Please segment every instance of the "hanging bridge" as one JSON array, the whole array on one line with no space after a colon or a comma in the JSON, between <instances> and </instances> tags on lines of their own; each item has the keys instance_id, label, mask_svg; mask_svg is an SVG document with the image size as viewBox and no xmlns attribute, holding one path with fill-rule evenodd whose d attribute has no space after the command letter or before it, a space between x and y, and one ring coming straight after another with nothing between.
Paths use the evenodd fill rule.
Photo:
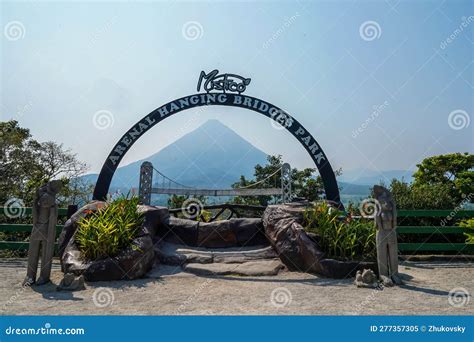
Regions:
<instances>
[{"instance_id":1,"label":"hanging bridge","mask_svg":"<svg viewBox=\"0 0 474 342\"><path fill-rule=\"evenodd\" d=\"M140 170L139 197L142 204L150 204L152 194L180 195L191 196L281 196L281 202L289 202L291 198L291 168L289 164L285 163L278 169L264 179L246 186L227 189L202 189L182 184L165 175L153 166L151 162L146 161L142 163ZM277 178L279 174L281 182L280 187L261 187L264 185L268 185L269 181L274 179L276 183Z\"/></svg>"}]
</instances>

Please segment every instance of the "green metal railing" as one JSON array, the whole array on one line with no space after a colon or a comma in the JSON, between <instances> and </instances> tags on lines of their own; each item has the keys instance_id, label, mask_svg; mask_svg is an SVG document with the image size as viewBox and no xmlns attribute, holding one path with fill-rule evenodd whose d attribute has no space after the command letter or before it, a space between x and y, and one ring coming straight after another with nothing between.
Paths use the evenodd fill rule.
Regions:
<instances>
[{"instance_id":1,"label":"green metal railing","mask_svg":"<svg viewBox=\"0 0 474 342\"><path fill-rule=\"evenodd\" d=\"M14 224L2 223L0 226L0 232L8 232L19 233L24 232L31 233L32 228L33 224ZM28 250L29 244L28 242L12 241L0 241L0 250L10 250L21 251ZM22 208L14 208L17 210L22 214L19 218L31 217L32 213L32 207L24 207ZM68 208L58 208L58 218L63 218L67 217ZM0 206L1 210L0 213L0 217L7 216L8 209ZM64 225L56 225L56 238L58 237Z\"/></svg>"},{"instance_id":2,"label":"green metal railing","mask_svg":"<svg viewBox=\"0 0 474 342\"><path fill-rule=\"evenodd\" d=\"M414 243L398 243L400 252L411 252L411 253L432 251L433 252L474 252L474 244L456 243L446 242L440 243L420 242ZM474 210L399 210L398 213L399 220L405 218L470 218L474 217ZM451 235L456 234L461 235L469 230L469 228L454 226L404 226L402 225L397 227L397 233L406 235L419 234L427 235L427 237L440 234L445 235ZM31 232L32 224L0 224L0 232ZM0 241L0 250L28 250L28 242L8 241ZM30 217L32 208L19 208L23 214L22 217ZM58 212L58 217L67 217L68 208L60 208ZM60 233L63 225L56 225L57 237ZM0 217L6 214L6 208L1 208Z\"/></svg>"},{"instance_id":3,"label":"green metal railing","mask_svg":"<svg viewBox=\"0 0 474 342\"><path fill-rule=\"evenodd\" d=\"M410 252L414 254L417 252L456 252L461 253L474 251L474 244L458 243L447 242L440 243L425 242L409 243L399 243L398 246L400 252ZM470 218L474 217L474 210L399 210L397 214L399 219L408 218ZM429 236L438 235L445 235L462 234L470 230L468 228L453 226L402 226L397 226L397 235L404 234L421 234Z\"/></svg>"}]
</instances>

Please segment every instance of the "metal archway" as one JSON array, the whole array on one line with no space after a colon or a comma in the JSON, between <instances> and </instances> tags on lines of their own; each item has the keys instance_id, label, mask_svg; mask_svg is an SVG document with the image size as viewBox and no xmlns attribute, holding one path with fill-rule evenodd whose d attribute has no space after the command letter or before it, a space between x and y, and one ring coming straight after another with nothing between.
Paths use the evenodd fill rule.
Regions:
<instances>
[{"instance_id":1,"label":"metal archway","mask_svg":"<svg viewBox=\"0 0 474 342\"><path fill-rule=\"evenodd\" d=\"M217 93L207 92L186 96L172 101L158 108L147 115L128 130L114 146L103 166L100 173L94 190L93 199L102 200L106 198L113 176L122 158L136 141L151 128L168 117L185 110L203 106L210 106L214 105L238 107L251 110L266 116L278 123L293 135L307 151L317 167L323 182L327 199L335 202L342 208L338 186L334 172L325 154L317 142L312 136L296 119L280 108L260 99L238 93Z\"/></svg>"}]
</instances>

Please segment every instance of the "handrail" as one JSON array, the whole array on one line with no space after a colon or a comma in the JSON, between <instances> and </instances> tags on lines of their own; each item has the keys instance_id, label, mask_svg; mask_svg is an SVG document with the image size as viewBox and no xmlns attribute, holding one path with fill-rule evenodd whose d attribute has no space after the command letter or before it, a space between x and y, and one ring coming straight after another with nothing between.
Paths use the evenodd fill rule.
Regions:
<instances>
[{"instance_id":1,"label":"handrail","mask_svg":"<svg viewBox=\"0 0 474 342\"><path fill-rule=\"evenodd\" d=\"M4 207L0 207L0 216L10 216L9 212L19 213L20 215L16 216L17 215L13 215L15 216L14 218L27 216L31 216L32 214L32 207L8 207L2 206ZM58 216L62 217L67 216L68 208L58 208Z\"/></svg>"},{"instance_id":2,"label":"handrail","mask_svg":"<svg viewBox=\"0 0 474 342\"><path fill-rule=\"evenodd\" d=\"M454 209L450 210L398 210L396 214L400 217L442 217L463 218L469 218L474 217L474 210L467 210Z\"/></svg>"}]
</instances>

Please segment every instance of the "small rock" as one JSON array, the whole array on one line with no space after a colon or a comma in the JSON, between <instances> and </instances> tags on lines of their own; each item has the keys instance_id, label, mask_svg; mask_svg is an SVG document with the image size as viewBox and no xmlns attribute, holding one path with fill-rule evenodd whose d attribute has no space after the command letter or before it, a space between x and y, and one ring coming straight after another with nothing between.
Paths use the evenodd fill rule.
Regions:
<instances>
[{"instance_id":1,"label":"small rock","mask_svg":"<svg viewBox=\"0 0 474 342\"><path fill-rule=\"evenodd\" d=\"M358 287L363 287L374 288L378 287L378 283L377 278L375 274L372 270L368 269L364 269L363 271L358 270L356 274L356 276L354 284Z\"/></svg>"},{"instance_id":2,"label":"small rock","mask_svg":"<svg viewBox=\"0 0 474 342\"><path fill-rule=\"evenodd\" d=\"M383 275L382 276L381 274L380 279L385 287L393 287L394 285L393 281L390 278Z\"/></svg>"},{"instance_id":3,"label":"small rock","mask_svg":"<svg viewBox=\"0 0 474 342\"><path fill-rule=\"evenodd\" d=\"M60 283L57 287L57 291L76 291L85 290L84 277L85 276L81 275L77 277L72 273L66 273Z\"/></svg>"}]
</instances>

